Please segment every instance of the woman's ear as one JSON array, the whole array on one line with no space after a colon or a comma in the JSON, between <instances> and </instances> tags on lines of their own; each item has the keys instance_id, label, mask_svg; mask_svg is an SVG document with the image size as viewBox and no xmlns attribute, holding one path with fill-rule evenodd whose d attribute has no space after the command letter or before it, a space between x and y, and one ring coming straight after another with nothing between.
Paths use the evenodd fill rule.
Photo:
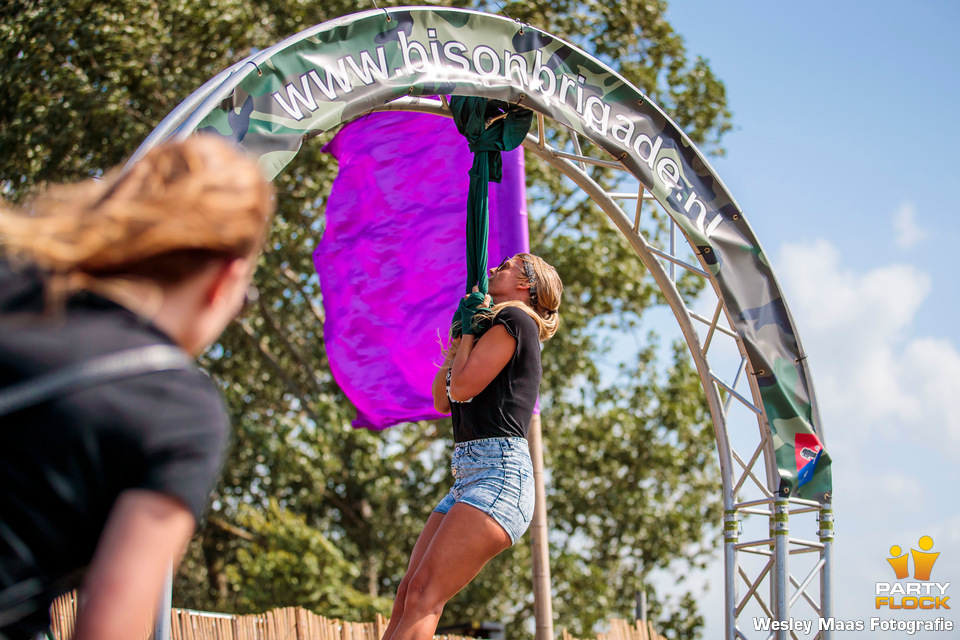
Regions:
<instances>
[{"instance_id":1,"label":"woman's ear","mask_svg":"<svg viewBox=\"0 0 960 640\"><path fill-rule=\"evenodd\" d=\"M218 262L214 268L214 272L209 284L206 297L208 304L214 305L226 302L230 304L237 295L235 291L245 283L248 273L248 266L247 261L241 258L234 258Z\"/></svg>"}]
</instances>

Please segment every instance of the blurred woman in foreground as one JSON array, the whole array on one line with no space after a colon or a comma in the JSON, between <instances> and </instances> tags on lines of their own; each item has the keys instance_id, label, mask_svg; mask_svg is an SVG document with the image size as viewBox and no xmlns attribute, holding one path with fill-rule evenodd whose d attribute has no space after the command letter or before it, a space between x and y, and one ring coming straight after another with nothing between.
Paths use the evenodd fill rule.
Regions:
<instances>
[{"instance_id":1,"label":"blurred woman in foreground","mask_svg":"<svg viewBox=\"0 0 960 640\"><path fill-rule=\"evenodd\" d=\"M0 639L27 638L46 628L51 600L80 583L82 596L74 640L142 637L153 620L168 565L179 560L199 520L217 476L228 431L227 417L216 385L188 362L213 342L241 308L274 207L272 188L251 160L219 138L200 136L154 148L124 174L50 190L20 212L0 213L0 388L0 392L35 385L44 375L103 360L102 356L150 347L190 356L182 366L124 375L106 382L89 380L54 396L0 416Z\"/></svg>"}]
</instances>

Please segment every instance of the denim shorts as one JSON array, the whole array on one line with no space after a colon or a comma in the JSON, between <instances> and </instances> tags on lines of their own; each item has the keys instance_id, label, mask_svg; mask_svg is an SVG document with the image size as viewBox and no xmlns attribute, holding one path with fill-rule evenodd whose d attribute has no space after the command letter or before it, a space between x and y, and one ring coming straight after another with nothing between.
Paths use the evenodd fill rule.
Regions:
<instances>
[{"instance_id":1,"label":"denim shorts","mask_svg":"<svg viewBox=\"0 0 960 640\"><path fill-rule=\"evenodd\" d=\"M455 503L465 503L486 513L502 526L514 545L529 526L533 515L535 496L532 465L527 439L519 437L474 440L455 445L452 461L452 471L455 481L451 490L434 510L445 515Z\"/></svg>"}]
</instances>

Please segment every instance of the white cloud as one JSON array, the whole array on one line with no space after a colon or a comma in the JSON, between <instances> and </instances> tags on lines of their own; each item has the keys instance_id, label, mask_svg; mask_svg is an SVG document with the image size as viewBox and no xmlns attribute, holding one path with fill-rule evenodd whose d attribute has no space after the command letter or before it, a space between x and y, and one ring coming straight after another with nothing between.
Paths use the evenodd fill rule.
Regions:
<instances>
[{"instance_id":1,"label":"white cloud","mask_svg":"<svg viewBox=\"0 0 960 640\"><path fill-rule=\"evenodd\" d=\"M911 249L920 241L927 237L927 232L918 226L916 220L916 211L913 204L909 202L904 202L894 215L894 228L896 232L896 243L899 248L904 249Z\"/></svg>"},{"instance_id":2,"label":"white cloud","mask_svg":"<svg viewBox=\"0 0 960 640\"><path fill-rule=\"evenodd\" d=\"M911 336L913 321L932 284L929 276L912 265L889 265L859 273L842 264L840 251L823 239L811 244L784 244L777 270L812 368L829 443L837 444L832 436L842 424L842 434L860 438L869 433L935 447L944 455L941 442L955 453L960 451L960 352L950 340Z\"/></svg>"}]
</instances>

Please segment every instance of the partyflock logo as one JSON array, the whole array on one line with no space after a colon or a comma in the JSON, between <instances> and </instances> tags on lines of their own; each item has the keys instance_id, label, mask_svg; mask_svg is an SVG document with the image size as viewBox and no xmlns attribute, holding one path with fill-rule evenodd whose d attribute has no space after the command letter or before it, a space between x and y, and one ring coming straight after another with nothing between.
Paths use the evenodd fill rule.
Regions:
<instances>
[{"instance_id":1,"label":"partyflock logo","mask_svg":"<svg viewBox=\"0 0 960 640\"><path fill-rule=\"evenodd\" d=\"M945 595L950 583L931 582L930 578L933 568L940 554L932 551L934 543L930 536L922 536L917 543L921 550L911 549L909 555L896 545L892 546L890 550L891 557L887 559L894 572L898 582L877 582L876 587L876 596L875 605L877 609L886 608L893 610L904 609L949 609L949 596ZM913 581L899 582L909 577L909 563L913 559Z\"/></svg>"}]
</instances>

